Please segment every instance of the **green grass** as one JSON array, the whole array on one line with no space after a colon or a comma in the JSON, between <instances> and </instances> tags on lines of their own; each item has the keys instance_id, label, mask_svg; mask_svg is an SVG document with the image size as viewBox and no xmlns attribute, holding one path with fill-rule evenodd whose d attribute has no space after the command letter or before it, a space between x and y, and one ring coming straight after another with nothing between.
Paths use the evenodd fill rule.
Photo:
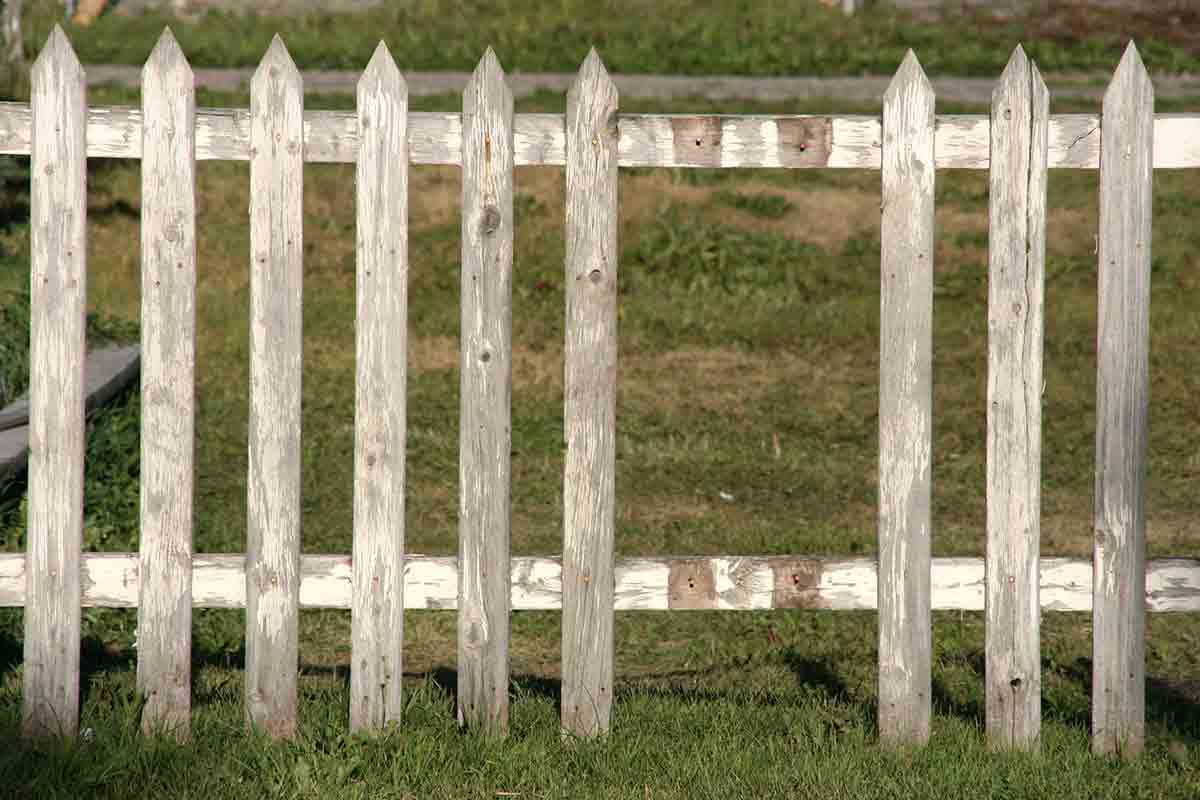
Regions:
<instances>
[{"instance_id":1,"label":"green grass","mask_svg":"<svg viewBox=\"0 0 1200 800\"><path fill-rule=\"evenodd\" d=\"M968 14L937 23L918 21L883 7L850 19L812 0L655 0L518 0L504 4L502 11L482 0L418 0L354 15L318 13L287 17L243 17L213 12L192 22L151 13L128 17L108 13L90 28L70 30L72 41L83 62L143 64L164 25L170 24L194 66L256 66L275 32L282 34L295 60L304 69L362 69L379 39L385 40L404 69L472 70L486 47L493 45L506 68L525 71L573 71L591 46L597 47L610 69L618 72L773 75L791 74L844 75L893 72L908 48L915 49L930 74L998 76L1015 44L1022 43L1044 71L1112 70L1130 36L1136 39L1149 68L1168 72L1195 71L1200 64L1197 52L1172 39L1172 26L1152 15L1093 14L1067 31L1033 27L1037 17L1000 23ZM25 44L35 52L61 14L54 3L28 14Z\"/></svg>"},{"instance_id":2,"label":"green grass","mask_svg":"<svg viewBox=\"0 0 1200 800\"><path fill-rule=\"evenodd\" d=\"M1044 737L1039 755L989 754L982 735L983 625L979 613L935 613L934 738L922 751L888 755L874 741L876 616L842 612L622 613L617 616L617 693L612 736L605 742L563 744L556 725L560 622L553 612L513 616L513 730L503 743L458 734L452 708L455 614L407 613L405 724L378 742L347 735L348 614L302 612L301 734L294 743L273 743L244 734L242 723L243 614L198 610L195 621L195 738L187 747L137 737L132 611L86 610L83 721L93 739L0 750L0 784L17 796L346 797L528 797L859 796L1194 797L1200 792L1200 623L1196 615L1150 615L1147 640L1149 754L1129 764L1087 755L1092 628L1089 614L1046 614L1042 642ZM626 170L621 173L617 551L622 555L756 553L871 554L875 548L878 349L879 174L852 171ZM982 554L986 337L987 177L981 172L943 171L937 175L938 245L935 261L934 552L939 555ZM245 538L248 296L247 165L207 162L199 165L197 551L242 552ZM412 552L454 553L457 499L459 179L454 168L412 169L407 543ZM353 167L310 164L305 171L304 551L349 553L354 299ZM521 555L561 550L563 177L559 168L522 168L517 174L514 304L513 551ZM1042 553L1089 556L1093 474L1096 174L1056 170L1050 180ZM1200 229L1194 223L1200 202L1192 172L1156 172L1147 548L1151 557L1194 554L1200 544L1196 412ZM139 316L137 162L97 161L89 167L89 304L99 332L133 333ZM128 551L136 545L138 396L131 392L94 419L88 444L85 539L90 550ZM9 391L20 390L28 267L27 197L19 189L0 196L0 344ZM21 614L0 613L0 739L13 739L19 723ZM0 496L0 550L23 546L22 486ZM770 105L628 101L623 110L774 111ZM95 90L91 102L137 104L135 91ZM519 102L520 110L561 110L561 97L541 95ZM204 105L245 106L245 95L202 94ZM822 102L789 107L797 112L864 111ZM421 98L421 109L455 109L458 98ZM320 97L309 106L351 108L350 97Z\"/></svg>"}]
</instances>

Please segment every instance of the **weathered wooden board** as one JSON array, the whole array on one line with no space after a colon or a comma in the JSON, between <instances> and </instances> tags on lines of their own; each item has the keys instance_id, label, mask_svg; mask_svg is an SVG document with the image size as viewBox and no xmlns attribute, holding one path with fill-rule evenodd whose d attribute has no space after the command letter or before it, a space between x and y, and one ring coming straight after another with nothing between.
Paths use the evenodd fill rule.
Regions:
<instances>
[{"instance_id":1,"label":"weathered wooden board","mask_svg":"<svg viewBox=\"0 0 1200 800\"><path fill-rule=\"evenodd\" d=\"M31 289L27 554L28 564L24 623L23 698L23 733L27 736L74 736L78 728L81 638L80 555L82 547L85 431L86 193L86 104L84 72L61 28L56 25L33 67L31 77L33 128L31 207Z\"/></svg>"},{"instance_id":2,"label":"weathered wooden board","mask_svg":"<svg viewBox=\"0 0 1200 800\"><path fill-rule=\"evenodd\" d=\"M104 405L107 401L138 377L140 362L140 347L136 345L116 345L99 348L86 356L85 371L86 412L91 413ZM28 427L29 413L28 395L23 395L0 412L0 468L0 478L25 466L28 455L29 431Z\"/></svg>"},{"instance_id":3,"label":"weathered wooden board","mask_svg":"<svg viewBox=\"0 0 1200 800\"><path fill-rule=\"evenodd\" d=\"M875 559L756 556L714 556L710 557L649 557L618 559L615 565L615 610L722 610L727 611L805 608L836 611L877 609L877 572ZM134 554L83 554L82 601L85 607L137 607L139 558ZM1154 559L1147 564L1145 606L1152 613L1200 613L1200 559ZM455 556L408 555L405 560L405 607L409 609L456 610L459 575ZM930 597L933 610L985 610L985 566L983 558L933 558ZM193 600L196 608L245 608L245 556L240 554L195 554ZM300 607L350 609L354 580L351 555L303 555L301 565ZM1041 558L1040 604L1043 611L1091 611L1093 566L1090 559ZM513 610L557 610L562 608L561 559L553 557L517 557L510 559L511 603ZM21 607L25 601L25 555L0 553L0 607Z\"/></svg>"},{"instance_id":4,"label":"weathered wooden board","mask_svg":"<svg viewBox=\"0 0 1200 800\"><path fill-rule=\"evenodd\" d=\"M618 162L621 167L718 166L749 168L881 168L881 122L878 116L832 115L666 115L627 114L618 116ZM938 115L935 130L935 163L938 168L988 169L989 160L989 118L985 115ZM1048 168L1098 168L1100 117L1086 114L1057 114L1050 117L1048 136ZM359 144L356 114L351 112L311 111L304 113L305 161L313 162L356 163ZM196 145L198 160L248 160L250 116L246 109L198 109L196 121ZM409 119L410 156L414 164L460 164L463 138L460 113L412 112ZM134 158L141 157L141 110L125 107L91 108L88 118L89 157ZM514 115L514 164L518 165L565 165L565 117L560 114L524 114ZM1154 117L1154 168L1200 167L1200 114L1159 114ZM29 154L31 119L29 105L0 102L0 154ZM720 134L702 137L699 146L680 133L700 129Z\"/></svg>"},{"instance_id":5,"label":"weathered wooden board","mask_svg":"<svg viewBox=\"0 0 1200 800\"><path fill-rule=\"evenodd\" d=\"M1103 111L1098 240L1097 422L1094 551L1092 742L1093 752L1131 756L1143 751L1145 706L1144 648L1145 638L1144 605L1126 600L1144 594L1145 527L1144 490L1146 464L1152 199L1152 137L1153 89L1136 48L1130 43L1104 98Z\"/></svg>"},{"instance_id":6,"label":"weathered wooden board","mask_svg":"<svg viewBox=\"0 0 1200 800\"><path fill-rule=\"evenodd\" d=\"M878 524L879 556L879 736L886 746L919 744L929 740L931 711L930 521L932 422L932 321L934 238L934 94L914 54L909 50L886 95L883 120L879 455L879 501Z\"/></svg>"},{"instance_id":7,"label":"weathered wooden board","mask_svg":"<svg viewBox=\"0 0 1200 800\"><path fill-rule=\"evenodd\" d=\"M142 171L142 332L144 359L141 375L142 414L140 512L141 575L138 626L138 685L146 702L142 718L144 731L170 733L180 739L189 738L190 722L192 614L191 579L194 477L196 226L194 135L195 90L191 69L169 29L163 33L144 68L143 99L144 113Z\"/></svg>"},{"instance_id":8,"label":"weathered wooden board","mask_svg":"<svg viewBox=\"0 0 1200 800\"><path fill-rule=\"evenodd\" d=\"M566 449L564 471L562 669L561 722L564 733L591 737L608 731L612 702L615 503L616 364L617 360L618 184L616 114L618 99L616 89L594 49L584 62L567 98L566 231L566 320L564 414Z\"/></svg>"},{"instance_id":9,"label":"weathered wooden board","mask_svg":"<svg viewBox=\"0 0 1200 800\"><path fill-rule=\"evenodd\" d=\"M250 232L251 248L250 395L247 554L246 714L248 724L276 737L291 737L296 727L300 564L301 398L302 356L301 309L302 285L303 95L300 75L281 40L276 36L257 70L251 86Z\"/></svg>"},{"instance_id":10,"label":"weathered wooden board","mask_svg":"<svg viewBox=\"0 0 1200 800\"><path fill-rule=\"evenodd\" d=\"M354 477L354 581L359 590L353 597L350 722L351 730L381 730L387 723L400 721L402 705L403 586L405 511L408 237L408 181L407 90L402 76L386 46L381 42L359 83L357 97L361 145L357 167L356 390Z\"/></svg>"},{"instance_id":11,"label":"weathered wooden board","mask_svg":"<svg viewBox=\"0 0 1200 800\"><path fill-rule=\"evenodd\" d=\"M89 352L86 357L85 374L86 411L90 413L102 406L129 384L138 374L140 362L140 346L136 345L103 345ZM0 431L27 426L29 422L29 398L26 392L0 411Z\"/></svg>"},{"instance_id":12,"label":"weathered wooden board","mask_svg":"<svg viewBox=\"0 0 1200 800\"><path fill-rule=\"evenodd\" d=\"M510 580L508 574L510 543L511 376L511 303L513 256L513 101L496 55L489 48L464 93L463 106L460 453L458 656L458 717L461 724L492 735L507 733L508 719Z\"/></svg>"},{"instance_id":13,"label":"weathered wooden board","mask_svg":"<svg viewBox=\"0 0 1200 800\"><path fill-rule=\"evenodd\" d=\"M1041 419L1047 171L1046 165L1049 95L1038 69L1017 46L993 95L991 129L991 169L989 190L988 375L986 476L987 582L986 617L986 729L991 747L1031 749L1039 741L1041 714L1041 686L1039 576L1041 481Z\"/></svg>"}]
</instances>

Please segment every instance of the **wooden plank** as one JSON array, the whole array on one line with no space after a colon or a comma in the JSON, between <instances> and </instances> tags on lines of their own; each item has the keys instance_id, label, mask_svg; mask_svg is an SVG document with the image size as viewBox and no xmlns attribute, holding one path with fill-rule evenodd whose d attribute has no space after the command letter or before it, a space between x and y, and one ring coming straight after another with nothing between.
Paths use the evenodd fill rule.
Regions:
<instances>
[{"instance_id":1,"label":"wooden plank","mask_svg":"<svg viewBox=\"0 0 1200 800\"><path fill-rule=\"evenodd\" d=\"M33 67L31 77L33 134L31 205L31 319L27 573L23 674L23 732L25 736L75 735L78 729L81 613L79 570L83 523L83 484L85 435L86 189L86 105L84 72L61 28L56 25Z\"/></svg>"},{"instance_id":2,"label":"wooden plank","mask_svg":"<svg viewBox=\"0 0 1200 800\"><path fill-rule=\"evenodd\" d=\"M850 168L879 170L881 162L881 121L877 116L627 114L618 116L620 167ZM935 161L937 168L987 169L989 165L989 118L985 115L938 115L935 130ZM356 115L351 112L311 111L304 113L305 161L327 163L356 163L359 144ZM246 109L199 109L196 115L197 160L248 160L250 116ZM1096 169L1099 164L1099 116L1085 114L1060 114L1050 117L1048 167ZM412 111L409 118L411 164L461 164L462 134L461 114ZM135 158L141 157L141 110L124 107L102 107L89 110L88 136L90 157ZM565 165L565 120L562 114L519 114L514 117L514 164L519 165ZM1200 167L1200 114L1159 114L1154 117L1155 168ZM0 154L29 154L31 114L27 105L0 102ZM718 125L722 135L690 146L676 145L678 129ZM796 131L828 131L827 143L797 138Z\"/></svg>"},{"instance_id":3,"label":"wooden plank","mask_svg":"<svg viewBox=\"0 0 1200 800\"><path fill-rule=\"evenodd\" d=\"M136 345L120 345L110 344L98 347L87 354L85 365L85 410L90 414L105 404L138 376L140 363L140 347ZM29 403L28 392L17 398L0 412L0 431L27 426L29 421Z\"/></svg>"},{"instance_id":4,"label":"wooden plank","mask_svg":"<svg viewBox=\"0 0 1200 800\"><path fill-rule=\"evenodd\" d=\"M274 38L251 84L250 234L251 254L250 394L247 558L246 723L276 737L292 737L296 727L299 604L302 336L301 332L303 145L302 114L303 95L300 75L279 36Z\"/></svg>"},{"instance_id":5,"label":"wooden plank","mask_svg":"<svg viewBox=\"0 0 1200 800\"><path fill-rule=\"evenodd\" d=\"M507 732L508 717L510 577L506 574L510 545L511 361L511 295L513 244L513 103L499 61L489 47L464 94L463 119L460 446L458 657L458 723L493 735Z\"/></svg>"},{"instance_id":6,"label":"wooden plank","mask_svg":"<svg viewBox=\"0 0 1200 800\"><path fill-rule=\"evenodd\" d=\"M914 54L909 50L885 97L882 175L879 492L879 736L885 746L921 744L929 739L931 709L930 525L932 392L932 287L934 244L934 94Z\"/></svg>"},{"instance_id":7,"label":"wooden plank","mask_svg":"<svg viewBox=\"0 0 1200 800\"><path fill-rule=\"evenodd\" d=\"M1144 652L1145 625L1143 604L1126 599L1144 595L1145 526L1144 495L1147 425L1152 193L1152 139L1153 89L1136 48L1130 43L1105 95L1103 106L1098 255L1099 260L1097 362L1097 405L1093 630L1092 750L1097 753L1134 756L1143 750L1145 705Z\"/></svg>"},{"instance_id":8,"label":"wooden plank","mask_svg":"<svg viewBox=\"0 0 1200 800\"><path fill-rule=\"evenodd\" d=\"M1049 94L1038 70L1019 45L1014 51L993 95L989 195L988 384L986 475L987 596L986 625L986 728L991 747L1033 749L1040 735L1041 693L1039 570L1041 479L1041 418L1047 170L1046 166Z\"/></svg>"},{"instance_id":9,"label":"wooden plank","mask_svg":"<svg viewBox=\"0 0 1200 800\"><path fill-rule=\"evenodd\" d=\"M402 76L385 45L380 43L358 86L357 99L362 141L357 168L356 385L354 506L354 585L360 588L352 601L351 730L378 730L401 717L405 503L408 173L407 90Z\"/></svg>"},{"instance_id":10,"label":"wooden plank","mask_svg":"<svg viewBox=\"0 0 1200 800\"><path fill-rule=\"evenodd\" d=\"M659 556L617 559L615 569L615 610L704 610L738 611L807 608L837 611L877 609L877 570L874 558L731 556L679 557ZM84 607L137 607L139 560L136 554L92 553L82 556L82 597ZM1200 559L1154 559L1147 563L1145 605L1149 613L1200 613ZM405 560L405 605L406 609L456 610L458 594L457 558L450 556L408 555ZM978 557L933 558L931 583L933 610L985 611L985 561ZM245 608L245 556L240 554L198 554L194 556L193 604L197 608ZM300 608L350 609L354 582L351 555L302 555ZM1092 559L1041 558L1040 604L1043 611L1086 612L1092 610ZM512 609L517 610L558 610L562 608L561 559L554 557L513 557L510 562ZM0 607L21 607L25 600L25 555L0 553ZM708 575L709 581L686 587L686 575Z\"/></svg>"},{"instance_id":11,"label":"wooden plank","mask_svg":"<svg viewBox=\"0 0 1200 800\"><path fill-rule=\"evenodd\" d=\"M141 387L142 410L140 524L141 572L138 629L138 685L146 702L142 718L144 732L166 732L182 740L189 738L190 718L192 604L190 562L192 551L194 465L196 226L194 135L195 90L191 69L171 32L165 29L145 66L142 95L145 121L142 163L142 338L145 353Z\"/></svg>"},{"instance_id":12,"label":"wooden plank","mask_svg":"<svg viewBox=\"0 0 1200 800\"><path fill-rule=\"evenodd\" d=\"M566 318L564 416L566 448L564 471L562 666L561 723L564 732L578 736L594 736L608 731L612 704L615 501L615 421L617 349L618 187L616 113L619 95L596 51L589 52L567 97L566 232Z\"/></svg>"}]
</instances>

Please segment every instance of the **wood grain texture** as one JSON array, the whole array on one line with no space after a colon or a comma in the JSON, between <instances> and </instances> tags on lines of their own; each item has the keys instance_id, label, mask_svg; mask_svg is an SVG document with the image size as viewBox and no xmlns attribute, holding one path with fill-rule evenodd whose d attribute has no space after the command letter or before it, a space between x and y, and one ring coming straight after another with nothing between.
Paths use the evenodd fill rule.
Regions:
<instances>
[{"instance_id":1,"label":"wood grain texture","mask_svg":"<svg viewBox=\"0 0 1200 800\"><path fill-rule=\"evenodd\" d=\"M932 391L932 287L934 244L934 93L914 54L909 50L885 97L883 121L879 454L879 736L885 746L920 744L929 740L931 708L930 524Z\"/></svg>"},{"instance_id":2,"label":"wood grain texture","mask_svg":"<svg viewBox=\"0 0 1200 800\"><path fill-rule=\"evenodd\" d=\"M1145 628L1144 605L1127 599L1144 595L1145 528L1144 487L1146 464L1152 197L1152 137L1153 89L1136 48L1130 43L1104 98L1101 148L1098 250L1099 264L1097 362L1097 405L1093 630L1092 751L1099 753L1134 756L1143 750L1145 706L1144 646Z\"/></svg>"},{"instance_id":3,"label":"wood grain texture","mask_svg":"<svg viewBox=\"0 0 1200 800\"><path fill-rule=\"evenodd\" d=\"M296 725L300 551L301 407L302 347L301 335L303 146L301 77L279 37L274 38L251 83L250 235L252 256L251 267L250 382L247 562L246 716L248 724L276 737L292 737Z\"/></svg>"},{"instance_id":4,"label":"wood grain texture","mask_svg":"<svg viewBox=\"0 0 1200 800\"><path fill-rule=\"evenodd\" d=\"M703 610L731 611L805 608L837 611L877 609L877 570L874 558L732 556L698 557L637 557L616 560L614 609L672 611ZM82 565L82 602L85 607L135 608L138 602L139 562L137 554L84 554ZM1154 559L1147 564L1145 606L1149 613L1200 613L1200 559ZM450 611L457 608L458 574L456 557L408 554L405 560L405 608ZM933 610L985 610L985 562L981 557L933 558L930 597ZM245 608L245 556L240 554L198 554L193 557L193 601L196 608ZM300 608L350 609L355 581L351 555L302 555ZM1092 559L1042 558L1040 564L1040 603L1043 611L1090 611L1092 607ZM528 556L510 559L512 610L556 610L562 607L561 558ZM19 607L25 604L25 554L0 554L0 607ZM690 585L687 577L708 576Z\"/></svg>"},{"instance_id":5,"label":"wood grain texture","mask_svg":"<svg viewBox=\"0 0 1200 800\"><path fill-rule=\"evenodd\" d=\"M881 168L881 120L876 116L626 114L618 117L618 162L621 167L686 166L757 168ZM987 169L989 165L989 117L985 115L937 115L935 130L935 163L938 168ZM359 144L356 114L351 112L311 111L304 113L305 161L319 163L356 163ZM1100 165L1099 116L1086 114L1057 114L1050 117L1048 167L1096 169ZM206 108L196 111L197 160L248 160L250 116L246 109ZM411 164L461 165L462 125L460 113L412 112L409 118ZM141 110L125 107L96 107L88 112L89 157L139 158L141 154ZM518 165L565 165L565 120L562 114L519 114L514 117L514 164ZM1155 168L1200 167L1200 114L1161 114L1154 116ZM0 154L29 154L31 121L29 105L0 102ZM691 126L718 126L722 136L688 144L676 133ZM824 130L827 140L807 136Z\"/></svg>"},{"instance_id":6,"label":"wood grain texture","mask_svg":"<svg viewBox=\"0 0 1200 800\"><path fill-rule=\"evenodd\" d=\"M595 50L590 51L567 98L566 231L566 317L564 415L566 449L564 469L562 672L561 726L564 732L581 737L607 733L612 706L615 501L615 426L617 334L618 225L617 91Z\"/></svg>"},{"instance_id":7,"label":"wood grain texture","mask_svg":"<svg viewBox=\"0 0 1200 800\"><path fill-rule=\"evenodd\" d=\"M464 93L463 119L460 446L458 657L458 716L460 724L492 735L507 733L508 719L510 580L508 573L510 545L511 372L511 297L513 246L513 104L500 63L489 48Z\"/></svg>"},{"instance_id":8,"label":"wood grain texture","mask_svg":"<svg viewBox=\"0 0 1200 800\"><path fill-rule=\"evenodd\" d=\"M83 484L85 431L86 192L85 75L63 31L56 25L32 69L33 152L31 162L31 289L27 554L28 558L23 665L23 734L32 737L76 734L78 728L81 606L79 574L83 524Z\"/></svg>"},{"instance_id":9,"label":"wood grain texture","mask_svg":"<svg viewBox=\"0 0 1200 800\"><path fill-rule=\"evenodd\" d=\"M192 72L170 30L164 31L145 66L143 88L142 223L142 339L143 343L140 524L141 574L138 622L138 685L146 704L142 715L143 731L168 733L181 740L189 738L191 681L193 492L194 475L196 222L194 135L195 92Z\"/></svg>"},{"instance_id":10,"label":"wood grain texture","mask_svg":"<svg viewBox=\"0 0 1200 800\"><path fill-rule=\"evenodd\" d=\"M408 234L408 97L404 80L386 46L381 42L360 81L357 96L361 146L357 165L356 388L354 477L354 583L357 588L352 607L352 639L350 725L352 730L380 730L388 723L401 721L405 502Z\"/></svg>"},{"instance_id":11,"label":"wood grain texture","mask_svg":"<svg viewBox=\"0 0 1200 800\"><path fill-rule=\"evenodd\" d=\"M1044 304L1045 238L1047 176L1046 165L1049 95L1038 69L1017 46L993 95L989 189L988 397L987 409L986 496L987 597L985 645L986 725L990 746L1030 750L1038 743L1041 717L1041 687L1039 574Z\"/></svg>"}]
</instances>

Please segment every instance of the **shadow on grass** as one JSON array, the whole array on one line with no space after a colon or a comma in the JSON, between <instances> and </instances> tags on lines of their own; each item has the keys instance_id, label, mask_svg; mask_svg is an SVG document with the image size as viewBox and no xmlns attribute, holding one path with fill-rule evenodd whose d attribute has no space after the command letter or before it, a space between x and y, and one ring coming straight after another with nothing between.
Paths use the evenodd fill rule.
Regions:
<instances>
[{"instance_id":1,"label":"shadow on grass","mask_svg":"<svg viewBox=\"0 0 1200 800\"><path fill-rule=\"evenodd\" d=\"M617 680L617 701L634 695L700 703L773 706L786 701L788 692L704 686L707 677L716 679L729 671L729 664L702 669L664 672ZM1200 680L1147 677L1146 720L1149 729L1190 745L1200 744ZM1090 725L1091 659L1079 658L1068 664L1043 662L1043 719L1086 730ZM123 702L136 672L135 651L113 647L91 636L83 640L81 666L81 702ZM848 707L857 706L868 729L874 731L875 704L856 702L832 658L809 657L790 647L781 659L795 677L795 685L805 696ZM195 706L238 702L240 679L234 674L212 686L201 686L196 680L204 667L241 672L245 668L245 649L194 647L193 694ZM935 672L932 689L935 712L965 720L982 730L985 722L983 696L984 661L982 653L972 653L961 663L978 682L978 689L964 694ZM532 698L561 703L561 680L540 675L524 674L511 676L513 699ZM457 704L458 674L452 666L440 666L427 671L404 673L407 682L428 683ZM9 622L0 633L0 678L18 670L23 655L19 629ZM342 665L301 665L300 671L303 676L330 678L341 695L349 693L350 669Z\"/></svg>"}]
</instances>

